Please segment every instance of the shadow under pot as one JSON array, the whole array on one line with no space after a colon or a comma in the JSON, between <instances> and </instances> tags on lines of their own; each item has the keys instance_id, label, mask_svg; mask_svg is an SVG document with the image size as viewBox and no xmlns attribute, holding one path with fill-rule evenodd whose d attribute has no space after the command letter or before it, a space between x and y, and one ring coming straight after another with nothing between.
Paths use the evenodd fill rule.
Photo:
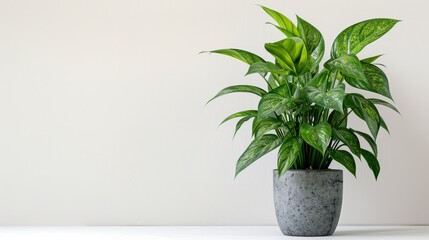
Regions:
<instances>
[{"instance_id":1,"label":"shadow under pot","mask_svg":"<svg viewBox=\"0 0 429 240\"><path fill-rule=\"evenodd\" d=\"M327 170L289 170L279 178L277 170L274 170L274 201L277 220L282 233L289 236L328 236L333 234L338 224L341 210L343 193L343 170L325 169Z\"/></svg>"}]
</instances>

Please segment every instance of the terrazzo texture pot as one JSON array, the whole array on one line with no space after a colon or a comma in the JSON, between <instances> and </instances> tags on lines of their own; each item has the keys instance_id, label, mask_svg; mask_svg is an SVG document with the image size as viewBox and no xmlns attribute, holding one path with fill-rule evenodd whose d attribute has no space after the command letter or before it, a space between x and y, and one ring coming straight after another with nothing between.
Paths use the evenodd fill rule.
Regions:
<instances>
[{"instance_id":1,"label":"terrazzo texture pot","mask_svg":"<svg viewBox=\"0 0 429 240\"><path fill-rule=\"evenodd\" d=\"M277 170L274 170L274 201L277 220L282 233L289 236L328 236L333 234L339 221L342 203L343 189L343 174L342 170L334 170L328 169L326 170L289 170L279 178Z\"/></svg>"}]
</instances>

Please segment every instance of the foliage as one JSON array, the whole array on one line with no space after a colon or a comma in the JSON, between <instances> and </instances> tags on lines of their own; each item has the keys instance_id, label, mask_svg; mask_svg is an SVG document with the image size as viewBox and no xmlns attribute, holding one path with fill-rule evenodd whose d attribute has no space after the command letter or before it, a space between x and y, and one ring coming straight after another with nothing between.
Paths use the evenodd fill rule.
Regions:
<instances>
[{"instance_id":1,"label":"foliage","mask_svg":"<svg viewBox=\"0 0 429 240\"><path fill-rule=\"evenodd\" d=\"M327 169L333 160L341 164L354 175L356 174L355 158L364 158L377 179L380 169L377 157L377 147L376 140L380 127L388 129L378 110L377 104L398 111L392 104L382 99L366 98L362 95L345 91L347 85L375 93L392 100L387 77L385 73L374 63L381 55L360 60L357 55L364 47L384 35L399 21L392 19L372 19L360 22L347 28L340 33L333 43L329 60L319 67L325 51L325 44L322 34L311 24L299 17L296 25L284 15L262 5L262 9L277 23L273 25L285 35L285 39L272 43L265 43L265 50L275 58L271 63L253 53L238 49L222 49L209 52L233 57L249 65L248 74L258 73L266 83L267 90L251 85L238 85L225 88L215 95L211 100L229 93L242 92L254 94L261 98L256 109L235 113L226 118L222 123L235 118L240 118L236 126L236 132L248 120L253 120L252 130L253 140L237 161L236 175L264 155L278 148L277 168L280 175L290 169ZM351 113L364 121L368 127L370 135L349 127L347 120ZM366 140L371 151L361 148L361 140Z\"/></svg>"}]
</instances>

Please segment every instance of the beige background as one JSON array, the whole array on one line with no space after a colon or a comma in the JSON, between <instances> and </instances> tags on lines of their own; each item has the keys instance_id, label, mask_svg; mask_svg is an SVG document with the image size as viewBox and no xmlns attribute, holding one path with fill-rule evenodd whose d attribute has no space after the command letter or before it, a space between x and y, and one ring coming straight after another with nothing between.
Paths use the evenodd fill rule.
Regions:
<instances>
[{"instance_id":1,"label":"beige background","mask_svg":"<svg viewBox=\"0 0 429 240\"><path fill-rule=\"evenodd\" d=\"M361 58L385 52L381 60L387 67L392 92L403 116L383 109L383 114L391 129L391 136L383 132L378 138L382 168L379 181L375 182L366 163L358 163L357 179L345 172L345 192L341 224L429 224L428 148L428 89L429 85L427 60L429 39L427 1L411 0L407 1L375 0L352 1L336 0L315 1L305 0L262 0L256 1L234 0L128 1L111 0L59 1L1 0L0 8L0 225L273 225L275 220L272 198L272 170L275 166L275 155L271 154L250 167L234 181L233 177L235 162L250 141L248 125L232 142L233 123L217 127L223 117L235 111L253 108L258 100L252 96L228 96L205 107L204 102L222 88L232 84L261 83L257 77L242 77L247 69L245 65L222 56L198 55L199 51L228 47L238 47L250 50L268 58L262 47L263 43L280 39L281 35L272 27L263 23L270 20L255 4L262 4L281 10L293 18L295 13L317 26L324 34L328 49L335 35L351 24L368 18L389 17L403 20L391 33L361 53Z\"/></svg>"}]
</instances>

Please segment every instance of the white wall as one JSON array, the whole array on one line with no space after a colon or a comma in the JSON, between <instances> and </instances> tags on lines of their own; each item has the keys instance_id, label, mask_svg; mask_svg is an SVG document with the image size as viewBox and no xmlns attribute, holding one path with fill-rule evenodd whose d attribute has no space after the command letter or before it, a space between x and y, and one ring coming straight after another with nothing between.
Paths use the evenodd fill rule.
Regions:
<instances>
[{"instance_id":1,"label":"white wall","mask_svg":"<svg viewBox=\"0 0 429 240\"><path fill-rule=\"evenodd\" d=\"M228 47L238 47L251 50L264 56L263 43L277 40L282 36L264 22L270 20L255 4L263 4L283 11L290 16L297 14L313 23L324 33L328 46L339 31L357 21L377 17L389 17L403 20L392 32L363 52L361 57L385 53L381 61L386 64L392 92L403 116L382 110L391 130L391 135L381 134L378 141L382 168L379 181L375 181L365 163L358 163L357 180L345 172L345 192L341 224L429 224L428 148L428 92L427 63L429 35L427 16L428 1L411 0L407 1L373 0L352 1L336 0L315 1L303 0L276 1L272 0L249 1L241 0L122 1L116 0L83 1L25 0L1 0L0 9L0 225L7 225L165 225L275 225L272 195L272 170L275 166L275 155L271 154L251 166L234 181L233 175L236 160L249 142L248 126L232 141L233 124L217 127L223 117L237 110L254 108L257 99L250 96L229 96L205 107L204 102L222 88L232 84L255 83L261 81L255 77L242 77L247 69L245 65L222 56L198 55L200 51Z\"/></svg>"}]
</instances>

